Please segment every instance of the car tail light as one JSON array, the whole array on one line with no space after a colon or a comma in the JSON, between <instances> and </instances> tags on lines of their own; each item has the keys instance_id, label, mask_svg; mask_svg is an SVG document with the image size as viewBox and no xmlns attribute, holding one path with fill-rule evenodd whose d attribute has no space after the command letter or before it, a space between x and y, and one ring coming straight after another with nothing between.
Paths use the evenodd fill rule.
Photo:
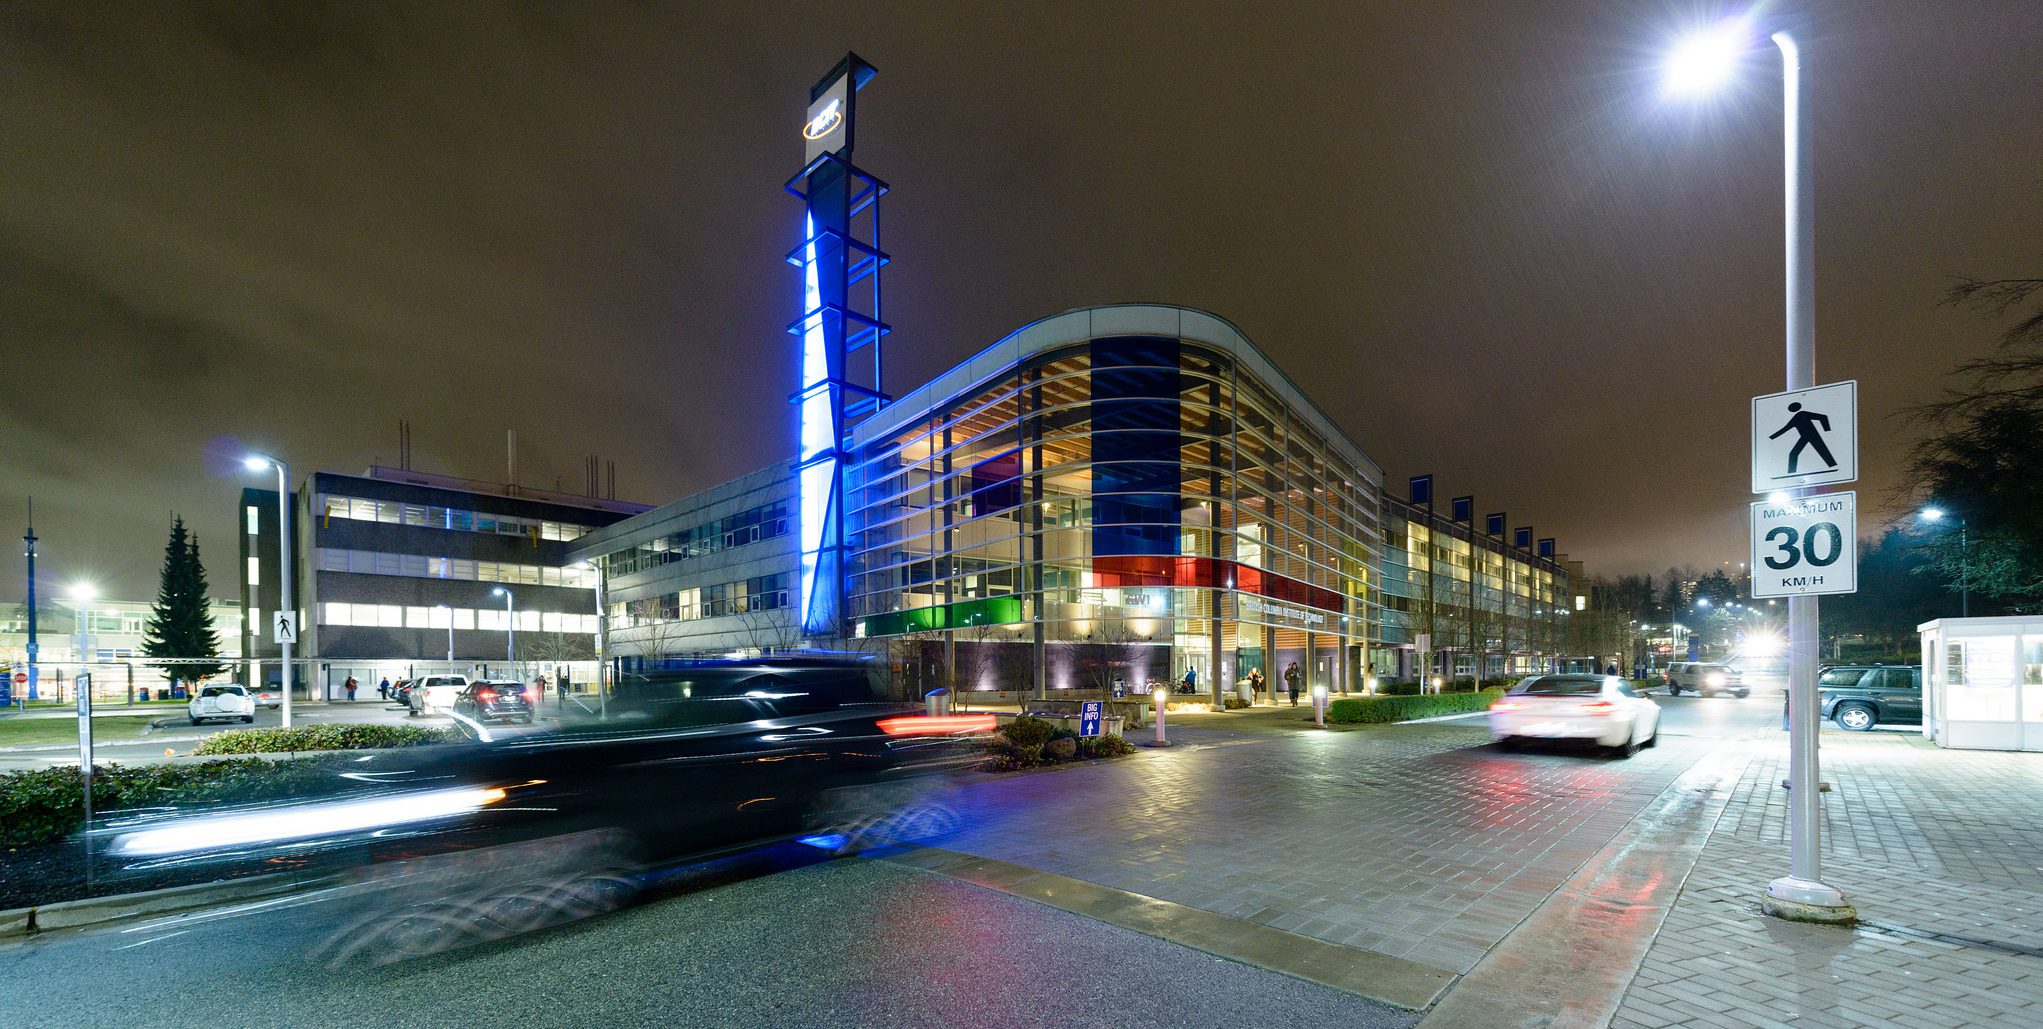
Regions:
<instances>
[{"instance_id":1,"label":"car tail light","mask_svg":"<svg viewBox=\"0 0 2043 1029\"><path fill-rule=\"evenodd\" d=\"M1581 710L1585 713L1594 716L1606 716L1612 714L1617 707L1614 703L1607 701L1595 701L1582 706Z\"/></svg>"},{"instance_id":2,"label":"car tail light","mask_svg":"<svg viewBox=\"0 0 2043 1029\"><path fill-rule=\"evenodd\" d=\"M1507 712L1521 709L1525 706L1522 702L1503 700L1499 700L1492 705L1490 711L1498 711Z\"/></svg>"},{"instance_id":3,"label":"car tail light","mask_svg":"<svg viewBox=\"0 0 2043 1029\"><path fill-rule=\"evenodd\" d=\"M536 704L538 691L536 686L527 686L524 690L524 696L527 702L532 704Z\"/></svg>"},{"instance_id":4,"label":"car tail light","mask_svg":"<svg viewBox=\"0 0 2043 1029\"><path fill-rule=\"evenodd\" d=\"M496 697L495 690L485 689L477 692L478 699L485 701L493 701Z\"/></svg>"},{"instance_id":5,"label":"car tail light","mask_svg":"<svg viewBox=\"0 0 2043 1029\"><path fill-rule=\"evenodd\" d=\"M938 716L919 715L884 718L877 723L882 732L891 736L921 736L993 731L996 727L995 715L985 714Z\"/></svg>"}]
</instances>

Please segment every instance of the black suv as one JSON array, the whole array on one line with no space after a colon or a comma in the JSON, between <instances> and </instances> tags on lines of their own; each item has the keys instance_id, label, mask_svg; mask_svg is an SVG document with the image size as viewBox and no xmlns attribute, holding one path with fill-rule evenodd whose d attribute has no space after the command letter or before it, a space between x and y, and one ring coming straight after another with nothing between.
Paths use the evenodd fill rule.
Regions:
<instances>
[{"instance_id":1,"label":"black suv","mask_svg":"<svg viewBox=\"0 0 2043 1029\"><path fill-rule=\"evenodd\" d=\"M1855 731L1867 731L1881 724L1920 724L1922 713L1921 666L1881 665L1837 665L1821 668L1818 682L1822 717L1834 720L1840 728Z\"/></svg>"},{"instance_id":2,"label":"black suv","mask_svg":"<svg viewBox=\"0 0 2043 1029\"><path fill-rule=\"evenodd\" d=\"M533 712L522 683L507 681L485 681L468 684L455 698L452 711L481 723L496 719L507 721L515 720L529 725L533 719Z\"/></svg>"}]
</instances>

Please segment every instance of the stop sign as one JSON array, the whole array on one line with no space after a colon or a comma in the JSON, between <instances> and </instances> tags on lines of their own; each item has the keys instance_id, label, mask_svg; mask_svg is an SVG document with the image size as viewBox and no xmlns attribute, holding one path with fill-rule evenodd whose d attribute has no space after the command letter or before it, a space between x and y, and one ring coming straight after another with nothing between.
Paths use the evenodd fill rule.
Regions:
<instances>
[{"instance_id":1,"label":"stop sign","mask_svg":"<svg viewBox=\"0 0 2043 1029\"><path fill-rule=\"evenodd\" d=\"M24 672L16 672L13 677L13 682L17 684L26 684L28 680L28 675Z\"/></svg>"}]
</instances>

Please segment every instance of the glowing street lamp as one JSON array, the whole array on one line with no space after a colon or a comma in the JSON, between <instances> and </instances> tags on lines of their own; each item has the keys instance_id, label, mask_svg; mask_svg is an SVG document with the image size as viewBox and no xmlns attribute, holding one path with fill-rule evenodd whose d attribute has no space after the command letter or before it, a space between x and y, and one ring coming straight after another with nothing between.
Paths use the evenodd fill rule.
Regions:
<instances>
[{"instance_id":1,"label":"glowing street lamp","mask_svg":"<svg viewBox=\"0 0 2043 1029\"><path fill-rule=\"evenodd\" d=\"M1848 922L1857 916L1840 890L1820 881L1817 659L1818 605L1815 597L1792 596L1788 605L1791 873L1768 884L1762 907L1769 914L1806 921ZM1801 390L1813 386L1814 344L1814 255L1809 243L1814 211L1811 155L1799 132L1806 100L1801 87L1801 51L1790 32L1774 31L1768 37L1782 55L1784 95L1783 111L1786 281L1785 324L1786 390ZM1759 31L1749 18L1724 21L1689 37L1673 50L1666 65L1664 82L1668 95L1696 95L1727 83L1739 60L1756 46Z\"/></svg>"},{"instance_id":2,"label":"glowing street lamp","mask_svg":"<svg viewBox=\"0 0 2043 1029\"><path fill-rule=\"evenodd\" d=\"M280 603L276 618L289 620L295 630L288 635L295 637L296 612L293 594L293 571L290 556L289 539L291 532L288 465L282 461L262 454L251 454L244 458L244 465L250 472L260 472L273 467L278 476L279 512L278 540ZM292 660L293 643L287 640L280 643L282 705L280 713L280 724L287 728L292 726L293 669ZM257 628L256 639L261 634Z\"/></svg>"}]
</instances>

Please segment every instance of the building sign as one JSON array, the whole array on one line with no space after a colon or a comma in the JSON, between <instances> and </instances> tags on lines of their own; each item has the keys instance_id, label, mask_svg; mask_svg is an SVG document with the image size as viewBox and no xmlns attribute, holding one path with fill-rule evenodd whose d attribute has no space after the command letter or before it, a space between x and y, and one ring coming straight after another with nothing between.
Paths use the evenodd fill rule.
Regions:
<instances>
[{"instance_id":1,"label":"building sign","mask_svg":"<svg viewBox=\"0 0 2043 1029\"><path fill-rule=\"evenodd\" d=\"M1327 612L1287 604L1250 595L1240 595L1238 600L1243 617L1253 617L1266 622L1313 629L1324 628L1328 622Z\"/></svg>"},{"instance_id":2,"label":"building sign","mask_svg":"<svg viewBox=\"0 0 2043 1029\"><path fill-rule=\"evenodd\" d=\"M851 145L852 77L848 68L809 104L801 132L806 142L805 162L811 162L824 153L839 153Z\"/></svg>"},{"instance_id":3,"label":"building sign","mask_svg":"<svg viewBox=\"0 0 2043 1029\"><path fill-rule=\"evenodd\" d=\"M1084 701L1082 705L1079 734L1081 738L1098 737L1101 733L1102 703L1098 701Z\"/></svg>"}]
</instances>

